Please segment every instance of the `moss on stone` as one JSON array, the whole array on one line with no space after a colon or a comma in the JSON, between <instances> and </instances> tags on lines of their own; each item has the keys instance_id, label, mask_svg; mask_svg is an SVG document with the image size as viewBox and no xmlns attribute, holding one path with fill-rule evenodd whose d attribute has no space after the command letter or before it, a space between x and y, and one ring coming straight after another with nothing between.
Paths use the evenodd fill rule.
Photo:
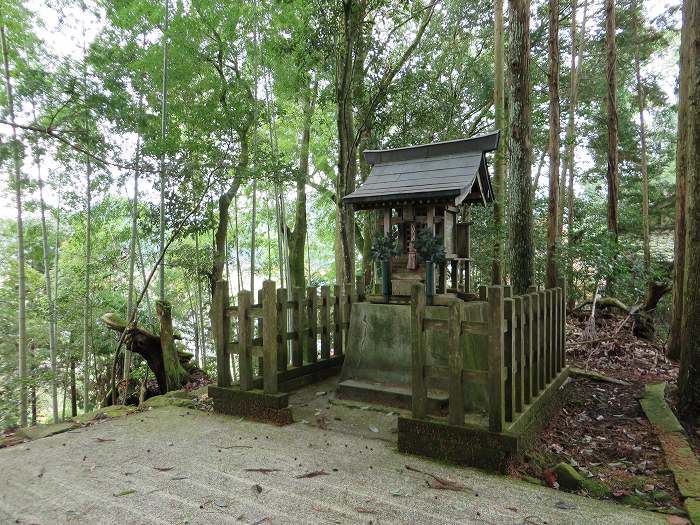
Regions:
<instances>
[{"instance_id":1,"label":"moss on stone","mask_svg":"<svg viewBox=\"0 0 700 525\"><path fill-rule=\"evenodd\" d=\"M584 479L581 483L581 488L585 490L590 496L597 498L609 498L611 495L611 491L606 485L599 481L595 479Z\"/></svg>"},{"instance_id":2,"label":"moss on stone","mask_svg":"<svg viewBox=\"0 0 700 525\"><path fill-rule=\"evenodd\" d=\"M126 405L114 405L95 410L75 417L72 420L81 423L85 423L106 417L111 418L121 417L137 411L137 407Z\"/></svg>"},{"instance_id":3,"label":"moss on stone","mask_svg":"<svg viewBox=\"0 0 700 525\"><path fill-rule=\"evenodd\" d=\"M650 495L653 500L657 502L666 502L671 501L672 497L669 493L663 490L655 490L657 491L653 491Z\"/></svg>"},{"instance_id":4,"label":"moss on stone","mask_svg":"<svg viewBox=\"0 0 700 525\"><path fill-rule=\"evenodd\" d=\"M65 422L61 423L42 425L37 425L30 427L19 429L16 433L17 435L27 439L34 440L39 439L53 435L71 430L77 426L74 422Z\"/></svg>"},{"instance_id":5,"label":"moss on stone","mask_svg":"<svg viewBox=\"0 0 700 525\"><path fill-rule=\"evenodd\" d=\"M540 479L530 476L523 476L523 480L529 483L537 485L544 485L544 482Z\"/></svg>"},{"instance_id":6,"label":"moss on stone","mask_svg":"<svg viewBox=\"0 0 700 525\"><path fill-rule=\"evenodd\" d=\"M561 488L566 490L573 491L579 490L583 486L584 478L574 467L569 464L564 462L561 462L552 469L557 476L557 480Z\"/></svg>"},{"instance_id":7,"label":"moss on stone","mask_svg":"<svg viewBox=\"0 0 700 525\"><path fill-rule=\"evenodd\" d=\"M190 399L186 399L165 395L161 395L159 396L155 396L146 400L141 406L154 408L161 407L173 406L187 408L194 408L194 402Z\"/></svg>"}]
</instances>

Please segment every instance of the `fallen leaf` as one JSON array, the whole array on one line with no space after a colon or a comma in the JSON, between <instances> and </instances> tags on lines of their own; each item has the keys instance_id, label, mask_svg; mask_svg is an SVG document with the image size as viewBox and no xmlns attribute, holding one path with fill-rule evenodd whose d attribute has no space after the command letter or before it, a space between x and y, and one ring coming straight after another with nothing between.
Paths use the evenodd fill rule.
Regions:
<instances>
[{"instance_id":1,"label":"fallen leaf","mask_svg":"<svg viewBox=\"0 0 700 525\"><path fill-rule=\"evenodd\" d=\"M259 484L255 484L254 486L253 484L253 490L259 494L262 493L263 489Z\"/></svg>"},{"instance_id":2,"label":"fallen leaf","mask_svg":"<svg viewBox=\"0 0 700 525\"><path fill-rule=\"evenodd\" d=\"M378 433L379 431L379 429L377 427L371 426L370 425L369 430L374 433Z\"/></svg>"},{"instance_id":3,"label":"fallen leaf","mask_svg":"<svg viewBox=\"0 0 700 525\"><path fill-rule=\"evenodd\" d=\"M271 468L246 468L248 469L243 469L247 472L257 472L261 473L266 474L279 471L279 469Z\"/></svg>"},{"instance_id":4,"label":"fallen leaf","mask_svg":"<svg viewBox=\"0 0 700 525\"><path fill-rule=\"evenodd\" d=\"M156 470L164 472L167 471L173 470L175 468L173 467L154 467L156 466L152 467Z\"/></svg>"},{"instance_id":5,"label":"fallen leaf","mask_svg":"<svg viewBox=\"0 0 700 525\"><path fill-rule=\"evenodd\" d=\"M113 494L114 497L119 497L128 495L132 494L136 492L136 490L132 489L129 489L116 493Z\"/></svg>"},{"instance_id":6,"label":"fallen leaf","mask_svg":"<svg viewBox=\"0 0 700 525\"><path fill-rule=\"evenodd\" d=\"M543 472L543 477L547 485L551 488L559 489L559 485L557 481L557 477L553 470L549 469L545 469Z\"/></svg>"},{"instance_id":7,"label":"fallen leaf","mask_svg":"<svg viewBox=\"0 0 700 525\"><path fill-rule=\"evenodd\" d=\"M169 479L174 481L188 479L188 477L186 476L174 476Z\"/></svg>"},{"instance_id":8,"label":"fallen leaf","mask_svg":"<svg viewBox=\"0 0 700 525\"><path fill-rule=\"evenodd\" d=\"M295 476L295 478L300 479L312 478L315 477L323 475L329 475L329 473L322 469L320 470L314 471L306 473L301 475Z\"/></svg>"},{"instance_id":9,"label":"fallen leaf","mask_svg":"<svg viewBox=\"0 0 700 525\"><path fill-rule=\"evenodd\" d=\"M355 507L355 509L358 513L371 514L375 514L376 512L375 510L363 507Z\"/></svg>"},{"instance_id":10,"label":"fallen leaf","mask_svg":"<svg viewBox=\"0 0 700 525\"><path fill-rule=\"evenodd\" d=\"M228 505L225 501L221 500L215 500L214 503L217 507L224 508L228 506Z\"/></svg>"},{"instance_id":11,"label":"fallen leaf","mask_svg":"<svg viewBox=\"0 0 700 525\"><path fill-rule=\"evenodd\" d=\"M577 508L577 506L573 504L560 501L555 504L557 508L565 510L572 510Z\"/></svg>"},{"instance_id":12,"label":"fallen leaf","mask_svg":"<svg viewBox=\"0 0 700 525\"><path fill-rule=\"evenodd\" d=\"M96 441L100 443L106 442L110 442L115 441L115 439L109 438L104 438L98 437L97 436Z\"/></svg>"},{"instance_id":13,"label":"fallen leaf","mask_svg":"<svg viewBox=\"0 0 700 525\"><path fill-rule=\"evenodd\" d=\"M266 517L264 517L252 523L252 525L260 525L263 523L272 523L272 518L268 516Z\"/></svg>"}]
</instances>

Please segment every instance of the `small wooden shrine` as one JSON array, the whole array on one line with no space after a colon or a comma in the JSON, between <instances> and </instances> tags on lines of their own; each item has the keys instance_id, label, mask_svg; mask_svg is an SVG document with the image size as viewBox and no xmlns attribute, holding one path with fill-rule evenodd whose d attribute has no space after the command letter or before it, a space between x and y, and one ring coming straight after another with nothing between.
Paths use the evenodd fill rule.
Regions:
<instances>
[{"instance_id":1,"label":"small wooden shrine","mask_svg":"<svg viewBox=\"0 0 700 525\"><path fill-rule=\"evenodd\" d=\"M494 199L485 153L496 150L499 142L499 131L470 138L385 150L368 150L364 152L366 160L372 167L369 177L356 191L344 197L344 203L353 206L355 210L370 210L378 212L378 222L386 235L395 234L399 240L399 254L391 258L391 296L410 296L411 285L425 280L426 264L417 256L414 243L421 229L431 228L435 236L441 240L445 250L445 261L436 268L436 294L460 294L470 291L470 227L468 207L474 204L486 204Z\"/></svg>"}]
</instances>

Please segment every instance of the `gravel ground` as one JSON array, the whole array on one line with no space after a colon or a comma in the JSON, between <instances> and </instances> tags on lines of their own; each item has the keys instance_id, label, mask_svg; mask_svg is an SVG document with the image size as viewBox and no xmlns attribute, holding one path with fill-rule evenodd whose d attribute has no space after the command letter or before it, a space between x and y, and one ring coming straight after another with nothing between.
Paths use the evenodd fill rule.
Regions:
<instances>
[{"instance_id":1,"label":"gravel ground","mask_svg":"<svg viewBox=\"0 0 700 525\"><path fill-rule=\"evenodd\" d=\"M662 516L564 493L467 468L460 468L397 453L393 443L299 423L282 428L194 410L172 407L155 409L101 422L88 427L0 450L0 523L39 524L79 523L161 524L284 524L314 523L369 524L403 523L420 524L476 523L499 524L647 524L666 523ZM462 491L440 490L429 487L430 476L405 469L406 465L465 486ZM266 473L245 469L275 469ZM299 477L320 471L325 473L311 477Z\"/></svg>"}]
</instances>

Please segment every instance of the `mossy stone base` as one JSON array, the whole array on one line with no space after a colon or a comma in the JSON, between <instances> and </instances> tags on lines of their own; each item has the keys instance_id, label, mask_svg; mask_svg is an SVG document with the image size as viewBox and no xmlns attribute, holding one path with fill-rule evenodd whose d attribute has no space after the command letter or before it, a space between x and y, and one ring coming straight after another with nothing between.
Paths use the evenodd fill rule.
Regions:
<instances>
[{"instance_id":1,"label":"mossy stone base","mask_svg":"<svg viewBox=\"0 0 700 525\"><path fill-rule=\"evenodd\" d=\"M553 470L557 477L557 481L561 488L571 491L575 491L581 488L585 478L571 465L565 462L561 462L555 466Z\"/></svg>"},{"instance_id":2,"label":"mossy stone base","mask_svg":"<svg viewBox=\"0 0 700 525\"><path fill-rule=\"evenodd\" d=\"M519 456L521 451L521 441L518 436L505 433L493 433L481 428L466 426L454 426L438 421L398 417L398 448L400 452L425 456L470 466L474 466L488 470L504 472L512 459Z\"/></svg>"},{"instance_id":3,"label":"mossy stone base","mask_svg":"<svg viewBox=\"0 0 700 525\"><path fill-rule=\"evenodd\" d=\"M230 415L248 417L259 421L271 423L278 425L287 425L293 422L292 412L288 405L288 394L284 393L272 394L266 394L260 390L243 391L234 387L221 387L209 385L209 396L213 399L214 409L217 412Z\"/></svg>"},{"instance_id":4,"label":"mossy stone base","mask_svg":"<svg viewBox=\"0 0 700 525\"><path fill-rule=\"evenodd\" d=\"M72 418L72 420L81 423L85 423L107 417L108 418L112 418L121 417L137 411L137 407L128 405L114 405L98 409Z\"/></svg>"},{"instance_id":5,"label":"mossy stone base","mask_svg":"<svg viewBox=\"0 0 700 525\"><path fill-rule=\"evenodd\" d=\"M141 406L154 408L161 407L173 406L185 408L194 408L194 402L190 399L177 396L170 396L166 394L152 397L144 401Z\"/></svg>"},{"instance_id":6,"label":"mossy stone base","mask_svg":"<svg viewBox=\"0 0 700 525\"><path fill-rule=\"evenodd\" d=\"M80 426L73 422L62 422L62 423L39 425L19 429L15 434L26 439L34 440L65 432Z\"/></svg>"}]
</instances>

